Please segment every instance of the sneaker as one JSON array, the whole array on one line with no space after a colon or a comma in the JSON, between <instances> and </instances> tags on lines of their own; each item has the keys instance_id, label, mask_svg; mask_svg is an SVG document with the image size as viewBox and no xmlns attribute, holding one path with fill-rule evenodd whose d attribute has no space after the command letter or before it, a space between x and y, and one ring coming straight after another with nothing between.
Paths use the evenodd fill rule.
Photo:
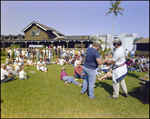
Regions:
<instances>
[{"instance_id":1,"label":"sneaker","mask_svg":"<svg viewBox=\"0 0 150 119\"><path fill-rule=\"evenodd\" d=\"M93 96L95 97L91 98L89 97L90 100L97 99L97 97Z\"/></svg>"},{"instance_id":2,"label":"sneaker","mask_svg":"<svg viewBox=\"0 0 150 119\"><path fill-rule=\"evenodd\" d=\"M113 95L108 96L112 99L118 99L118 97L114 97Z\"/></svg>"},{"instance_id":3,"label":"sneaker","mask_svg":"<svg viewBox=\"0 0 150 119\"><path fill-rule=\"evenodd\" d=\"M125 97L128 97L129 96L128 92L127 94L123 93L124 98Z\"/></svg>"},{"instance_id":4,"label":"sneaker","mask_svg":"<svg viewBox=\"0 0 150 119\"><path fill-rule=\"evenodd\" d=\"M81 91L81 95L86 94L87 94L87 91L83 93Z\"/></svg>"}]
</instances>

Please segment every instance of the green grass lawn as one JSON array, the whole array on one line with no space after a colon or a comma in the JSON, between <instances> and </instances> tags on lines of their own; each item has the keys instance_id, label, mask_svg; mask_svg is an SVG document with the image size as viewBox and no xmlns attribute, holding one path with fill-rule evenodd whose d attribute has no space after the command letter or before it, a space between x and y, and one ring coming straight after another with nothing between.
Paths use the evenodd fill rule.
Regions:
<instances>
[{"instance_id":1,"label":"green grass lawn","mask_svg":"<svg viewBox=\"0 0 150 119\"><path fill-rule=\"evenodd\" d=\"M142 81L137 78L144 76L146 73L143 72L129 73L125 78L126 85L130 96L126 98L122 96L122 91L120 87L120 94L118 100L111 99L107 97L113 93L112 80L96 81L94 95L99 99L95 100L89 100L88 95L80 95L81 87L77 86L73 84L65 85L65 83L60 80L60 76L61 68L65 67L68 75L73 76L74 67L71 65L67 65L63 66L55 64L47 65L48 73L41 72L36 70L36 66L30 67L36 74L32 74L26 69L29 79L25 80L19 80L19 78L13 81L1 84L1 117L4 118L16 118L14 117L21 118L58 118L98 118L149 118L149 101L144 106L143 101L144 94L139 90L140 84L138 83ZM6 57L1 57L1 63L5 62ZM83 81L77 79L78 82L82 83Z\"/></svg>"}]
</instances>

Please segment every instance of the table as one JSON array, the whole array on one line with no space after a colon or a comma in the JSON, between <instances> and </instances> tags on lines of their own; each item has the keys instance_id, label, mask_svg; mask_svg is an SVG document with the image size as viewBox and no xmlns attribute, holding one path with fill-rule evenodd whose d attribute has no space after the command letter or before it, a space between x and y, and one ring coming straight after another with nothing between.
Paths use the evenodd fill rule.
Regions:
<instances>
[{"instance_id":1,"label":"table","mask_svg":"<svg viewBox=\"0 0 150 119\"><path fill-rule=\"evenodd\" d=\"M138 79L145 81L146 81L145 90L144 99L143 104L145 104L147 91L147 87L149 84L149 77L147 81L145 78L146 77L141 77Z\"/></svg>"}]
</instances>

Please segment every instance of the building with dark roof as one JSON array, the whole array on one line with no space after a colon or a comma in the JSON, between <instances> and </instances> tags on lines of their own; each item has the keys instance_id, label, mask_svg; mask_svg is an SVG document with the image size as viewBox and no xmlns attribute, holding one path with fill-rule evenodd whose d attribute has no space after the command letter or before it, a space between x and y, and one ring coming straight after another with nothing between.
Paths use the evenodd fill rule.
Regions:
<instances>
[{"instance_id":1,"label":"building with dark roof","mask_svg":"<svg viewBox=\"0 0 150 119\"><path fill-rule=\"evenodd\" d=\"M33 21L22 30L23 33L24 31L24 35L18 34L20 35L11 35L7 36L5 35L1 35L1 43L3 43L4 44L0 47L8 47L12 44L20 44L20 46L24 48L24 47L28 47L30 45L41 45L48 46L52 44L55 46L59 45L64 46L67 48L86 48L96 39L91 39L89 35L70 36L66 36L60 32L56 30L55 29L42 24L37 22Z\"/></svg>"}]
</instances>

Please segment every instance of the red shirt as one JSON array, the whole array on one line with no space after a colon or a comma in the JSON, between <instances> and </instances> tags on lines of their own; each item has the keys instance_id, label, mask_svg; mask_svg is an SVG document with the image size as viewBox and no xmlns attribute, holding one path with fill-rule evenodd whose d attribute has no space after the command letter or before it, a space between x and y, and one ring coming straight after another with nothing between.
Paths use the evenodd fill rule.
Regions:
<instances>
[{"instance_id":1,"label":"red shirt","mask_svg":"<svg viewBox=\"0 0 150 119\"><path fill-rule=\"evenodd\" d=\"M81 71L83 70L83 67L79 66L80 67L76 66L74 70L74 75L78 74L81 75Z\"/></svg>"},{"instance_id":2,"label":"red shirt","mask_svg":"<svg viewBox=\"0 0 150 119\"><path fill-rule=\"evenodd\" d=\"M62 77L64 76L67 76L67 73L62 71L61 70L61 74L60 77L62 81Z\"/></svg>"}]
</instances>

